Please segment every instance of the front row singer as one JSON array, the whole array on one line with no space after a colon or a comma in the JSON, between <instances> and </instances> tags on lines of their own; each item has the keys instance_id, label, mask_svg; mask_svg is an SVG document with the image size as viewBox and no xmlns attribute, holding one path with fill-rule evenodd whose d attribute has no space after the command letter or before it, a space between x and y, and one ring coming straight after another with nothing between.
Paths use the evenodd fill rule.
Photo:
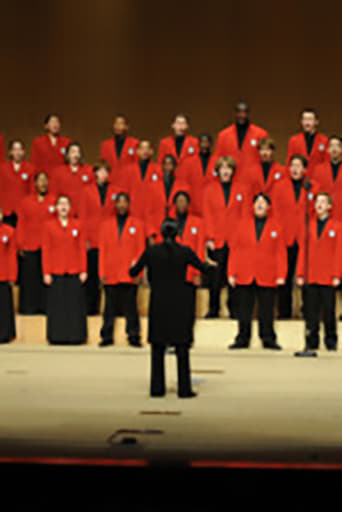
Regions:
<instances>
[{"instance_id":1,"label":"front row singer","mask_svg":"<svg viewBox=\"0 0 342 512\"><path fill-rule=\"evenodd\" d=\"M207 272L210 266L216 266L216 262L209 260L204 264L189 247L178 244L175 240L178 234L178 223L174 219L166 218L162 224L161 231L163 239L162 243L147 248L136 264L131 267L130 272L131 277L137 277L146 265L148 273L148 278L151 288L151 294L149 308L149 320L148 341L152 344L151 357L151 384L150 393L152 397L161 397L165 395L165 382L164 359L165 351L168 346L175 346L176 350L178 374L178 397L183 398L190 398L196 396L192 389L190 372L189 349L193 339L193 324L192 301L187 291L186 275L188 264L202 272Z\"/></svg>"}]
</instances>

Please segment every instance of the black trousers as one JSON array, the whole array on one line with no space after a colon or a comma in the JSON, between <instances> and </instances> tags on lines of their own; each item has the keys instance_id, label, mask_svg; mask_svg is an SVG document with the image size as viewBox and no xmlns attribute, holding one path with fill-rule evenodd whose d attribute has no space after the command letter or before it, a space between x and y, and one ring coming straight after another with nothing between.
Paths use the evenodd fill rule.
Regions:
<instances>
[{"instance_id":1,"label":"black trousers","mask_svg":"<svg viewBox=\"0 0 342 512\"><path fill-rule=\"evenodd\" d=\"M14 306L13 299L13 293L12 286L8 282L2 281L0 285L0 343L6 343L14 339L16 335L15 320Z\"/></svg>"},{"instance_id":2,"label":"black trousers","mask_svg":"<svg viewBox=\"0 0 342 512\"><path fill-rule=\"evenodd\" d=\"M98 270L98 249L93 248L87 251L87 260L88 278L86 282L87 315L95 315L99 313L100 299L100 284Z\"/></svg>"},{"instance_id":3,"label":"black trousers","mask_svg":"<svg viewBox=\"0 0 342 512\"><path fill-rule=\"evenodd\" d=\"M222 248L211 251L208 251L208 256L219 264L218 266L209 270L208 280L208 284L210 296L209 309L211 314L218 315L220 308L220 297L222 288L227 285L227 266L229 255L229 248L225 244ZM228 295L227 306L231 317L235 318L237 315L237 308L235 294L235 289L228 285Z\"/></svg>"},{"instance_id":4,"label":"black trousers","mask_svg":"<svg viewBox=\"0 0 342 512\"><path fill-rule=\"evenodd\" d=\"M265 347L275 344L276 336L273 323L274 315L275 288L269 287L263 287L254 283L250 285L239 285L236 287L238 307L238 319L239 331L235 342L245 346L249 346L251 335L251 325L254 305L256 297L258 302L258 313L259 335Z\"/></svg>"},{"instance_id":5,"label":"black trousers","mask_svg":"<svg viewBox=\"0 0 342 512\"><path fill-rule=\"evenodd\" d=\"M140 340L140 323L137 308L137 285L126 283L121 283L116 285L105 285L105 308L103 318L103 325L100 333L102 340L114 342L113 336L114 330L114 324L115 318L123 313L126 319L126 332L130 342L134 342Z\"/></svg>"},{"instance_id":6,"label":"black trousers","mask_svg":"<svg viewBox=\"0 0 342 512\"><path fill-rule=\"evenodd\" d=\"M298 253L298 245L296 241L295 244L287 248L287 252L288 270L285 285L278 287L278 312L279 318L292 318L292 304L293 284L297 261Z\"/></svg>"},{"instance_id":7,"label":"black trousers","mask_svg":"<svg viewBox=\"0 0 342 512\"><path fill-rule=\"evenodd\" d=\"M42 272L42 259L41 250L35 251L24 251L24 255L19 257L19 312L22 314L32 315L44 313L46 312L46 287L43 283Z\"/></svg>"},{"instance_id":8,"label":"black trousers","mask_svg":"<svg viewBox=\"0 0 342 512\"><path fill-rule=\"evenodd\" d=\"M165 394L166 387L165 384L165 352L166 346L162 345L152 344L151 351L151 384L150 391L151 395L161 395ZM189 346L183 344L181 345L176 345L177 368L178 378L178 394L181 395L188 394L191 390L190 360L189 355Z\"/></svg>"},{"instance_id":9,"label":"black trousers","mask_svg":"<svg viewBox=\"0 0 342 512\"><path fill-rule=\"evenodd\" d=\"M306 303L305 311L306 331L306 347L309 349L318 349L319 345L319 324L321 316L321 312L323 313L324 331L325 331L324 342L328 349L335 349L337 342L336 319L335 313L336 297L335 287L324 285L311 284L306 287L305 301Z\"/></svg>"}]
</instances>

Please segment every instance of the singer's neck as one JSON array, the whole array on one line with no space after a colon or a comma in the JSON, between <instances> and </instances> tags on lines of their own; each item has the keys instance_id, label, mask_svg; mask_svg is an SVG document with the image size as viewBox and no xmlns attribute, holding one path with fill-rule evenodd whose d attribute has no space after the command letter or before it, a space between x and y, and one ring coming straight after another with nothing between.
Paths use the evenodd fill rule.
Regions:
<instances>
[{"instance_id":1,"label":"singer's neck","mask_svg":"<svg viewBox=\"0 0 342 512\"><path fill-rule=\"evenodd\" d=\"M325 214L318 215L318 219L321 220L325 220L329 217L329 213L323 213Z\"/></svg>"}]
</instances>

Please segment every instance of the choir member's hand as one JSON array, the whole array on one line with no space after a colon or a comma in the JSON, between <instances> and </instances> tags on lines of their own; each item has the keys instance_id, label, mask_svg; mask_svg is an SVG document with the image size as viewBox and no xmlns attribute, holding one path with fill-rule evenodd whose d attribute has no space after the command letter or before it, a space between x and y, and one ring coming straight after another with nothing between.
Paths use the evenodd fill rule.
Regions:
<instances>
[{"instance_id":1,"label":"choir member's hand","mask_svg":"<svg viewBox=\"0 0 342 512\"><path fill-rule=\"evenodd\" d=\"M209 239L206 243L206 247L210 250L213 251L215 250L215 246L214 241L210 240Z\"/></svg>"},{"instance_id":2,"label":"choir member's hand","mask_svg":"<svg viewBox=\"0 0 342 512\"><path fill-rule=\"evenodd\" d=\"M215 261L208 257L207 256L206 262L209 266L213 267L217 267L218 266L218 262Z\"/></svg>"},{"instance_id":3,"label":"choir member's hand","mask_svg":"<svg viewBox=\"0 0 342 512\"><path fill-rule=\"evenodd\" d=\"M44 284L48 286L51 286L52 282L53 278L52 280L52 275L50 274L46 274L45 276L44 274L43 280Z\"/></svg>"},{"instance_id":4,"label":"choir member's hand","mask_svg":"<svg viewBox=\"0 0 342 512\"><path fill-rule=\"evenodd\" d=\"M132 278L133 284L138 285L140 284L141 280L142 279L138 276L134 278Z\"/></svg>"},{"instance_id":5,"label":"choir member's hand","mask_svg":"<svg viewBox=\"0 0 342 512\"><path fill-rule=\"evenodd\" d=\"M130 267L131 268L135 266L136 264L136 260L132 260Z\"/></svg>"},{"instance_id":6,"label":"choir member's hand","mask_svg":"<svg viewBox=\"0 0 342 512\"><path fill-rule=\"evenodd\" d=\"M195 275L194 278L193 282L196 287L200 287L202 282L202 280L201 275Z\"/></svg>"},{"instance_id":7,"label":"choir member's hand","mask_svg":"<svg viewBox=\"0 0 342 512\"><path fill-rule=\"evenodd\" d=\"M24 258L25 256L25 251L23 250L19 250L18 253L21 258Z\"/></svg>"},{"instance_id":8,"label":"choir member's hand","mask_svg":"<svg viewBox=\"0 0 342 512\"><path fill-rule=\"evenodd\" d=\"M236 285L236 277L234 276L229 276L228 278L228 282L230 286L234 288Z\"/></svg>"},{"instance_id":9,"label":"choir member's hand","mask_svg":"<svg viewBox=\"0 0 342 512\"><path fill-rule=\"evenodd\" d=\"M304 284L304 278L302 277L297 277L296 282L299 287L302 287Z\"/></svg>"},{"instance_id":10,"label":"choir member's hand","mask_svg":"<svg viewBox=\"0 0 342 512\"><path fill-rule=\"evenodd\" d=\"M333 277L332 283L333 287L338 287L340 285L341 281L340 279L335 277L334 279Z\"/></svg>"},{"instance_id":11,"label":"choir member's hand","mask_svg":"<svg viewBox=\"0 0 342 512\"><path fill-rule=\"evenodd\" d=\"M85 272L83 272L79 274L79 278L82 284L84 284L86 281L88 277L88 274Z\"/></svg>"},{"instance_id":12,"label":"choir member's hand","mask_svg":"<svg viewBox=\"0 0 342 512\"><path fill-rule=\"evenodd\" d=\"M148 245L151 246L155 245L155 236L153 235L149 237L148 240Z\"/></svg>"},{"instance_id":13,"label":"choir member's hand","mask_svg":"<svg viewBox=\"0 0 342 512\"><path fill-rule=\"evenodd\" d=\"M278 278L276 281L277 286L281 286L285 285L285 279L283 278Z\"/></svg>"},{"instance_id":14,"label":"choir member's hand","mask_svg":"<svg viewBox=\"0 0 342 512\"><path fill-rule=\"evenodd\" d=\"M105 285L106 283L107 278L105 276L101 278L100 281L102 285Z\"/></svg>"},{"instance_id":15,"label":"choir member's hand","mask_svg":"<svg viewBox=\"0 0 342 512\"><path fill-rule=\"evenodd\" d=\"M8 285L9 284L12 288L13 287L15 283L13 282L15 281L9 281Z\"/></svg>"}]
</instances>

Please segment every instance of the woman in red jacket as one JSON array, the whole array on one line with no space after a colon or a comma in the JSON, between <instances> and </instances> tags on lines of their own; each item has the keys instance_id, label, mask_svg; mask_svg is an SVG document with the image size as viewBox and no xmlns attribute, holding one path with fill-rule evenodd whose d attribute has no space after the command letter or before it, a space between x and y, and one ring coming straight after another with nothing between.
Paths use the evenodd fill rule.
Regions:
<instances>
[{"instance_id":1,"label":"woman in red jacket","mask_svg":"<svg viewBox=\"0 0 342 512\"><path fill-rule=\"evenodd\" d=\"M87 337L86 304L84 284L87 279L87 264L85 234L80 222L70 216L71 205L68 196L61 196L57 199L56 206L57 214L56 218L46 223L43 232L42 255L44 283L49 287L47 299L47 338L51 344L79 344L85 341Z\"/></svg>"},{"instance_id":2,"label":"woman in red jacket","mask_svg":"<svg viewBox=\"0 0 342 512\"><path fill-rule=\"evenodd\" d=\"M5 343L14 339L16 334L15 331L15 323L12 287L17 277L17 264L16 249L15 230L10 226L4 223L3 222L3 211L0 205L0 302L1 306L0 311L0 343Z\"/></svg>"},{"instance_id":3,"label":"woman in red jacket","mask_svg":"<svg viewBox=\"0 0 342 512\"><path fill-rule=\"evenodd\" d=\"M258 307L259 335L265 348L278 350L282 348L276 343L276 336L273 325L275 291L276 287L284 284L287 271L287 259L286 246L279 225L272 217L269 212L271 201L267 195L260 193L253 199L253 212L239 223L232 239L231 250L228 267L228 281L232 287L236 287L237 293L239 331L234 343L229 348L234 349L245 348L249 346L251 334L251 323L255 297L257 297Z\"/></svg>"},{"instance_id":4,"label":"woman in red jacket","mask_svg":"<svg viewBox=\"0 0 342 512\"><path fill-rule=\"evenodd\" d=\"M17 240L17 244L19 251L19 313L24 314L31 315L44 313L46 309L46 290L43 284L41 251L42 241L42 229L46 221L51 220L55 214L55 206L56 200L54 196L49 193L48 188L49 181L46 173L40 171L35 177L34 181L35 189L33 193L25 197L21 202L18 209Z\"/></svg>"}]
</instances>

